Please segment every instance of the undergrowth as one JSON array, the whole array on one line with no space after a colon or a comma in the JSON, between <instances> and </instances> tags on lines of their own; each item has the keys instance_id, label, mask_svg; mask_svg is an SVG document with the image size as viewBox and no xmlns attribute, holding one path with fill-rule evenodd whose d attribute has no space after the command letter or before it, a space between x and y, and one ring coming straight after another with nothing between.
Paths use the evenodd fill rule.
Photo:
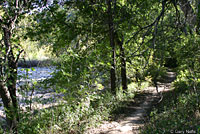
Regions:
<instances>
[{"instance_id":1,"label":"undergrowth","mask_svg":"<svg viewBox=\"0 0 200 134\"><path fill-rule=\"evenodd\" d=\"M119 107L120 107L120 102L128 97L128 96L115 97L111 95L108 91L107 93L96 95L89 96L90 101L86 100L82 100L82 102L76 103L74 104L64 103L58 106L40 110L40 111L35 110L34 112L21 112L21 119L18 126L18 133L22 134L26 133L39 134L49 133L56 134L81 134L85 132L88 128L93 127L94 127L99 124L103 120L108 120L111 112Z\"/></svg>"},{"instance_id":2,"label":"undergrowth","mask_svg":"<svg viewBox=\"0 0 200 134\"><path fill-rule=\"evenodd\" d=\"M123 93L119 91L116 96L106 91L101 93L97 93L87 94L87 97L79 98L79 101L73 100L68 102L64 101L58 105L47 108L43 108L31 110L27 107L25 111L21 109L20 114L20 120L18 124L18 134L74 134L82 134L86 132L90 128L98 126L103 120L110 120L110 119L114 110L115 111L120 107L127 105L122 103L124 101L134 97L135 91L133 85L127 93ZM3 129L0 128L0 132L3 133ZM11 133L9 131L5 132L4 133Z\"/></svg>"},{"instance_id":3,"label":"undergrowth","mask_svg":"<svg viewBox=\"0 0 200 134\"><path fill-rule=\"evenodd\" d=\"M182 78L181 79L177 79L173 84L174 88L174 90L172 90L163 94L164 98L162 102L156 106L156 107L150 114L150 119L141 132L143 134L155 134L182 133L200 133L200 101L199 103L200 95L200 90L198 85L197 88L198 90L194 92L191 86L186 79Z\"/></svg>"}]
</instances>

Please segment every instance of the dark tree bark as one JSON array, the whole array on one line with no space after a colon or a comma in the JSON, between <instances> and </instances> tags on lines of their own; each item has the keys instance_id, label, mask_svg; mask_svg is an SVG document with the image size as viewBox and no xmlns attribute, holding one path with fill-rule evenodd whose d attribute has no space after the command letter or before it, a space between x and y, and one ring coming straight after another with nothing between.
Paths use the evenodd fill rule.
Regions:
<instances>
[{"instance_id":1,"label":"dark tree bark","mask_svg":"<svg viewBox=\"0 0 200 134\"><path fill-rule=\"evenodd\" d=\"M121 65L121 71L122 85L123 90L126 91L127 89L127 83L126 68L126 62L124 49L123 44L122 42L120 45L120 51Z\"/></svg>"},{"instance_id":2,"label":"dark tree bark","mask_svg":"<svg viewBox=\"0 0 200 134\"><path fill-rule=\"evenodd\" d=\"M0 26L2 33L2 38L0 50L0 95L2 99L6 113L6 119L8 127L12 132L13 133L17 133L17 122L19 121L18 110L18 105L16 93L17 72L17 65L20 54L24 51L20 50L19 50L17 55L14 55L14 49L15 49L17 45L12 43L11 40L13 32L19 16L24 14L27 13L32 3L37 4L32 1L17 0L12 0L14 1L3 1L0 5L4 11L6 13L2 14L5 16L0 16Z\"/></svg>"},{"instance_id":3,"label":"dark tree bark","mask_svg":"<svg viewBox=\"0 0 200 134\"><path fill-rule=\"evenodd\" d=\"M1 72L1 77L4 77L4 79L1 79L0 84L0 88L1 90L0 95L1 95L4 106L5 107L7 124L9 128L9 129L13 130L14 133L17 133L16 128L17 128L18 114L18 108L16 92L17 71L17 61L13 54L13 49L10 42L12 33L12 30L15 19L12 22L10 19L10 23L8 25L4 25L2 29L3 29L3 35L4 47L6 51L5 52L3 55L4 57L4 64L1 65L1 70L4 70L2 71Z\"/></svg>"},{"instance_id":4,"label":"dark tree bark","mask_svg":"<svg viewBox=\"0 0 200 134\"><path fill-rule=\"evenodd\" d=\"M115 61L116 54L115 49L115 45L114 38L115 40L114 33L114 25L113 20L112 5L112 0L107 0L108 10L108 19L109 31L110 45L112 49L111 64L110 74L111 80L111 92L114 94L116 94L116 59Z\"/></svg>"},{"instance_id":5,"label":"dark tree bark","mask_svg":"<svg viewBox=\"0 0 200 134\"><path fill-rule=\"evenodd\" d=\"M127 91L127 82L126 67L126 61L124 48L123 43L123 38L120 42L119 36L118 38L117 32L115 35L117 36L115 37L117 45L120 47L120 54L121 68L121 72L122 86L123 91Z\"/></svg>"},{"instance_id":6,"label":"dark tree bark","mask_svg":"<svg viewBox=\"0 0 200 134\"><path fill-rule=\"evenodd\" d=\"M192 30L194 31L196 27L196 31L198 35L199 34L199 30L200 24L199 19L200 21L200 1L198 0L196 0L197 12L196 14L195 11L192 6L189 0L180 0L178 1L180 8L184 14L185 16L185 18L191 29Z\"/></svg>"},{"instance_id":7,"label":"dark tree bark","mask_svg":"<svg viewBox=\"0 0 200 134\"><path fill-rule=\"evenodd\" d=\"M6 118L7 124L10 129L16 129L17 121L15 110L15 108L13 106L12 99L9 91L6 85L7 84L1 81L0 84L0 93L4 106L6 114Z\"/></svg>"},{"instance_id":8,"label":"dark tree bark","mask_svg":"<svg viewBox=\"0 0 200 134\"><path fill-rule=\"evenodd\" d=\"M191 3L187 0L179 0L179 3L180 7L184 14L187 21L190 25L190 26L194 27L194 26L196 22L196 16L192 7L190 4Z\"/></svg>"},{"instance_id":9,"label":"dark tree bark","mask_svg":"<svg viewBox=\"0 0 200 134\"><path fill-rule=\"evenodd\" d=\"M197 4L196 2L197 6L197 11L198 9L197 14L197 30L196 28L197 34L199 34L200 36L200 0L197 0Z\"/></svg>"}]
</instances>

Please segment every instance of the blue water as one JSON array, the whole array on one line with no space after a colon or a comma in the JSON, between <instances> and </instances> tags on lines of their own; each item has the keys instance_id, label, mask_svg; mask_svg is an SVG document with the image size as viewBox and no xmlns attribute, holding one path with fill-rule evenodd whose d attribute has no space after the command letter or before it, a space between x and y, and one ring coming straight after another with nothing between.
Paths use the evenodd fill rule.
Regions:
<instances>
[{"instance_id":1,"label":"blue water","mask_svg":"<svg viewBox=\"0 0 200 134\"><path fill-rule=\"evenodd\" d=\"M44 80L51 77L53 72L54 72L55 68L53 67L35 67L32 69L30 68L26 69L28 68L23 68L19 67L18 70L18 81L28 81L26 80L31 81L29 80L34 81L39 81Z\"/></svg>"}]
</instances>

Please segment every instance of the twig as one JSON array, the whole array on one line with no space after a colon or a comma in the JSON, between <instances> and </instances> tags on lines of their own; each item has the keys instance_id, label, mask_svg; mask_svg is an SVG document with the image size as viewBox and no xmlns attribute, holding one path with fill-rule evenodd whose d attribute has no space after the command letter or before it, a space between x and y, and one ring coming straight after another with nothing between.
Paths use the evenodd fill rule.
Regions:
<instances>
[{"instance_id":1,"label":"twig","mask_svg":"<svg viewBox=\"0 0 200 134\"><path fill-rule=\"evenodd\" d=\"M162 10L158 17L154 20L154 22L148 25L141 28L139 28L141 29L132 34L133 35L129 40L124 43L127 44L134 38L135 38L135 36L139 34L139 33L145 29L149 28L148 29L147 32L143 35L147 34L147 33L149 30L150 29L158 22L159 22L161 17L163 16L165 11L165 6L167 5L165 5L167 0L163 0L162 3Z\"/></svg>"},{"instance_id":2,"label":"twig","mask_svg":"<svg viewBox=\"0 0 200 134\"><path fill-rule=\"evenodd\" d=\"M157 33L157 28L160 20L163 15L164 15L165 9L166 4L167 0L163 0L162 3L162 10L159 15L154 21L154 22L144 27L140 28L141 29L132 34L133 35L129 40L124 43L127 44L133 39L142 31L146 29L147 29L145 33L143 34L142 39L142 43L140 43L140 45L136 51L131 54L131 56L137 56L139 55L135 55L140 49L144 43L145 38L151 30L153 26L155 26L154 28L153 39L152 37L153 43L153 47L154 49ZM138 54L141 55L144 53L144 50L142 54ZM145 50L145 53L147 50L149 49Z\"/></svg>"},{"instance_id":3,"label":"twig","mask_svg":"<svg viewBox=\"0 0 200 134\"><path fill-rule=\"evenodd\" d=\"M19 52L15 61L15 64L17 64L21 54L24 52L24 49Z\"/></svg>"},{"instance_id":4,"label":"twig","mask_svg":"<svg viewBox=\"0 0 200 134\"><path fill-rule=\"evenodd\" d=\"M166 86L164 84L164 90L160 92L160 95L159 96L161 97L159 101L158 100L157 104L161 102L163 99L163 95L162 94L165 90Z\"/></svg>"}]
</instances>

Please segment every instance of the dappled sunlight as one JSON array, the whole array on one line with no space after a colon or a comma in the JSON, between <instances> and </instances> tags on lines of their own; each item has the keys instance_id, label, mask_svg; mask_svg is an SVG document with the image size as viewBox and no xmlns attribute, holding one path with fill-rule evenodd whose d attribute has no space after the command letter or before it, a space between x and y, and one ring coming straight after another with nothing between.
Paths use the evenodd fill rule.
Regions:
<instances>
[{"instance_id":1,"label":"dappled sunlight","mask_svg":"<svg viewBox=\"0 0 200 134\"><path fill-rule=\"evenodd\" d=\"M199 105L200 71L200 21L200 5L198 0L118 0L79 0L32 0L1 0L0 5L0 122L0 133L33 134L127 134L140 133L149 134L171 132L185 132L189 129L198 129L200 113Z\"/></svg>"}]
</instances>

